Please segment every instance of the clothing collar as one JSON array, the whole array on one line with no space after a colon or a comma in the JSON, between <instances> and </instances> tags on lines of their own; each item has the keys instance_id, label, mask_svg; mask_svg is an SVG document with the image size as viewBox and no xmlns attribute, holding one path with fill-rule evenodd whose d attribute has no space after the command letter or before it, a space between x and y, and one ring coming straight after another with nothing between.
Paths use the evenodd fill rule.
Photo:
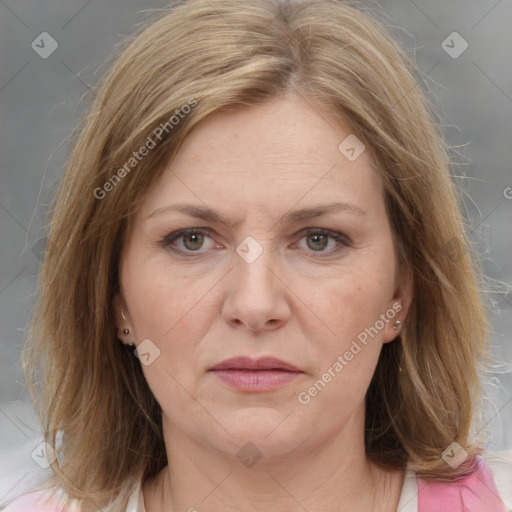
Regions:
<instances>
[{"instance_id":1,"label":"clothing collar","mask_svg":"<svg viewBox=\"0 0 512 512\"><path fill-rule=\"evenodd\" d=\"M400 498L397 510L397 512L417 512L418 508L418 489L417 478L415 474L412 470L406 469ZM143 496L142 487L142 483L140 483L130 497L126 511L127 512L146 512Z\"/></svg>"}]
</instances>

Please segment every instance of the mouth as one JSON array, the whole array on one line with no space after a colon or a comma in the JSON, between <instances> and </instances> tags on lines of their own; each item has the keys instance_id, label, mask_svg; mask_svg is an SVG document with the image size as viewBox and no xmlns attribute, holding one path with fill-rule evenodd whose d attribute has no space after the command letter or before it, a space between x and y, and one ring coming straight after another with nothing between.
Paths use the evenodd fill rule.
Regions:
<instances>
[{"instance_id":1,"label":"mouth","mask_svg":"<svg viewBox=\"0 0 512 512\"><path fill-rule=\"evenodd\" d=\"M211 372L224 383L233 388L243 391L253 392L270 391L278 388L294 380L305 373L295 366L289 363L273 357L264 357L256 360L246 357L236 357L224 361L212 367L209 371Z\"/></svg>"},{"instance_id":2,"label":"mouth","mask_svg":"<svg viewBox=\"0 0 512 512\"><path fill-rule=\"evenodd\" d=\"M214 366L210 370L214 371L219 370L241 370L266 371L279 370L302 373L300 369L290 363L286 362L274 357L264 357L254 360L248 357L241 356L241 357L230 358Z\"/></svg>"}]
</instances>

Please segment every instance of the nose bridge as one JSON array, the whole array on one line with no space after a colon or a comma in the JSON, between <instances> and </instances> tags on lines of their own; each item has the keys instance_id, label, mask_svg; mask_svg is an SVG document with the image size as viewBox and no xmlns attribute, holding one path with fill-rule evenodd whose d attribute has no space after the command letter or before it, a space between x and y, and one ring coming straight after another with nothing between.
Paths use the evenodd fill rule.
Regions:
<instances>
[{"instance_id":1,"label":"nose bridge","mask_svg":"<svg viewBox=\"0 0 512 512\"><path fill-rule=\"evenodd\" d=\"M249 285L255 292L255 288L269 289L273 288L274 275L272 269L275 264L273 261L272 241L268 237L266 241L261 238L257 240L251 236L247 236L236 248L237 257L236 264L236 279L240 285Z\"/></svg>"},{"instance_id":2,"label":"nose bridge","mask_svg":"<svg viewBox=\"0 0 512 512\"><path fill-rule=\"evenodd\" d=\"M225 320L233 324L243 324L252 330L262 329L266 324L274 326L283 322L289 315L289 309L284 296L281 292L275 272L277 266L271 246L272 240L257 240L249 236L237 246L234 264L235 268L230 281L223 313Z\"/></svg>"}]
</instances>

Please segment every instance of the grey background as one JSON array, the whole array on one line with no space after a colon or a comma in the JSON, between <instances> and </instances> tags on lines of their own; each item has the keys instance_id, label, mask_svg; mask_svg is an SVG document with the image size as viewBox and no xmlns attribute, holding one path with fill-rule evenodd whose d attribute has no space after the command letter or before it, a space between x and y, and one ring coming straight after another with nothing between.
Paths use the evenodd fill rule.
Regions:
<instances>
[{"instance_id":1,"label":"grey background","mask_svg":"<svg viewBox=\"0 0 512 512\"><path fill-rule=\"evenodd\" d=\"M23 384L18 358L25 335L24 330L36 297L36 280L43 245L45 213L69 150L66 140L82 114L81 100L105 69L101 65L107 61L120 38L131 34L138 23L152 16L151 10L167 5L166 1L118 0L0 0L0 177L0 460L7 461L6 450L34 438L37 428ZM489 300L493 332L493 354L503 362L487 380L486 388L491 399L486 404L489 449L512 449L512 314L512 251L511 242L512 200L504 196L508 187L512 187L511 150L512 118L512 62L510 57L512 42L512 1L386 0L373 5L387 19L397 37L411 50L425 78L420 84L442 117L443 130L462 164L460 183L467 192L466 206L473 237L482 255L487 276L486 295ZM58 49L46 59L41 58L30 45L43 32L48 32L58 43ZM440 45L455 30L468 42L469 48L455 60ZM458 41L447 41L456 50L461 48Z\"/></svg>"}]
</instances>

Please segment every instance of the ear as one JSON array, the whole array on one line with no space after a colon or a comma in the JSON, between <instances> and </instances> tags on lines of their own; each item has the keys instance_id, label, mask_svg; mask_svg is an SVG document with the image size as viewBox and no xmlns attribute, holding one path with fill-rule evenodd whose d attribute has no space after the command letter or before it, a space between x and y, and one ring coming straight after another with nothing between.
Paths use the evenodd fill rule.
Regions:
<instances>
[{"instance_id":1,"label":"ear","mask_svg":"<svg viewBox=\"0 0 512 512\"><path fill-rule=\"evenodd\" d=\"M122 298L118 291L113 298L113 307L117 329L117 336L120 341L124 344L128 345L132 343L134 338L133 331L129 314Z\"/></svg>"},{"instance_id":2,"label":"ear","mask_svg":"<svg viewBox=\"0 0 512 512\"><path fill-rule=\"evenodd\" d=\"M400 270L398 276L394 293L392 298L388 304L388 308L386 312L386 318L390 320L386 323L383 341L386 343L394 340L400 333L405 322L410 305L412 301L414 288L413 281L413 274L411 268L404 264Z\"/></svg>"}]
</instances>

